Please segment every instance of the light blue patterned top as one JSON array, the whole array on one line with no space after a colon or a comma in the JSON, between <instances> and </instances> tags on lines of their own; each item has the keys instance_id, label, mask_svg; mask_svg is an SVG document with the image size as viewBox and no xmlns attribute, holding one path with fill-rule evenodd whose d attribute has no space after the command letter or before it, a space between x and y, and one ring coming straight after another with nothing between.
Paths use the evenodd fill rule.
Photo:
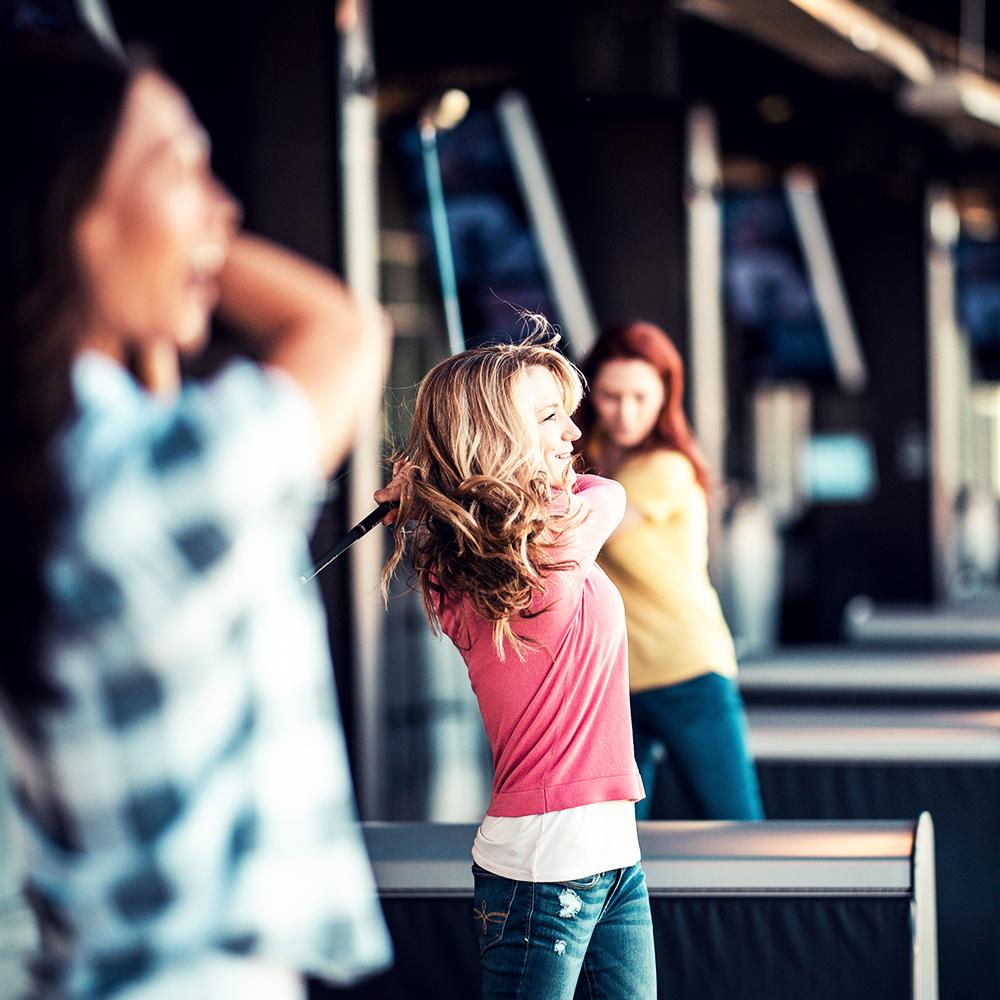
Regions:
<instances>
[{"instance_id":1,"label":"light blue patterned top","mask_svg":"<svg viewBox=\"0 0 1000 1000\"><path fill-rule=\"evenodd\" d=\"M287 375L244 361L233 362L209 383L188 387L170 404L151 399L114 361L88 352L73 369L78 415L56 451L68 497L46 572L54 609L46 644L50 675L65 694L61 707L19 715L6 706L15 793L28 842L28 894L40 923L43 950L34 973L38 997L101 998L214 948L269 957L335 981L348 981L388 963L390 948L356 818L321 605L315 588L297 583L308 564L306 537L318 509L317 429L311 408Z\"/></svg>"}]
</instances>

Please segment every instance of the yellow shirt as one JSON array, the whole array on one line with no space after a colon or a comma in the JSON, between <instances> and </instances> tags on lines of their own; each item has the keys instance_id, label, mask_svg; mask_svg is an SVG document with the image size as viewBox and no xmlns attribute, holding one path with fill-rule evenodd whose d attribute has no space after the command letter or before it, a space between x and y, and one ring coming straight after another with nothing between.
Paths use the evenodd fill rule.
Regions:
<instances>
[{"instance_id":1,"label":"yellow shirt","mask_svg":"<svg viewBox=\"0 0 1000 1000\"><path fill-rule=\"evenodd\" d=\"M633 692L678 683L711 672L732 676L737 671L733 642L708 575L708 519L706 498L696 479L693 466L683 454L667 449L630 457L614 476L624 486L629 506L642 517L623 526L607 542L597 560L621 592L625 605L629 652L630 686Z\"/></svg>"}]
</instances>

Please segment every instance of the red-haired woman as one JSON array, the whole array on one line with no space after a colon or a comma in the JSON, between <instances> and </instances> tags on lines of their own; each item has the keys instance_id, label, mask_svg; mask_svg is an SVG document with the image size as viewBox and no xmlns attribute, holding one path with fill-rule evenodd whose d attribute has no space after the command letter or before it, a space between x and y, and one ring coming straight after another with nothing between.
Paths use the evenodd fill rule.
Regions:
<instances>
[{"instance_id":1,"label":"red-haired woman","mask_svg":"<svg viewBox=\"0 0 1000 1000\"><path fill-rule=\"evenodd\" d=\"M678 350L664 331L649 322L631 322L605 330L583 366L592 390L581 411L584 455L600 474L617 479L627 491L626 517L605 544L598 560L624 597L628 632L630 680L635 753L648 797L636 805L639 818L648 817L658 757L664 746L705 819L761 820L763 813L756 775L747 749L745 716L735 683L736 662L732 640L707 573L707 497L709 472L683 412L684 370Z\"/></svg>"}]
</instances>

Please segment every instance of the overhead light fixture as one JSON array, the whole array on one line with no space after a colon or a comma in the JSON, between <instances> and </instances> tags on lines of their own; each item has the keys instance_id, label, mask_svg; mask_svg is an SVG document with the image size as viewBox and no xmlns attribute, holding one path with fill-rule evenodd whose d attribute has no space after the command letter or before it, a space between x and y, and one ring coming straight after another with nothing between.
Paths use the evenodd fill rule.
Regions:
<instances>
[{"instance_id":1,"label":"overhead light fixture","mask_svg":"<svg viewBox=\"0 0 1000 1000\"><path fill-rule=\"evenodd\" d=\"M850 40L855 47L864 52L875 52L878 48L878 34L869 27L861 25L853 28L850 33Z\"/></svg>"},{"instance_id":2,"label":"overhead light fixture","mask_svg":"<svg viewBox=\"0 0 1000 1000\"><path fill-rule=\"evenodd\" d=\"M908 85L900 95L901 103L906 110L916 115L941 120L947 120L968 116L996 127L1000 127L1000 84L972 70L957 69L948 71L942 71L929 83Z\"/></svg>"},{"instance_id":3,"label":"overhead light fixture","mask_svg":"<svg viewBox=\"0 0 1000 1000\"><path fill-rule=\"evenodd\" d=\"M936 77L934 67L921 47L906 34L852 0L788 0L795 6L849 41L859 50L872 54L891 66L913 83L929 83Z\"/></svg>"},{"instance_id":4,"label":"overhead light fixture","mask_svg":"<svg viewBox=\"0 0 1000 1000\"><path fill-rule=\"evenodd\" d=\"M470 106L470 98L462 89L453 88L447 90L430 101L423 107L419 116L419 124L422 129L431 128L437 131L446 131L454 128L465 118Z\"/></svg>"}]
</instances>

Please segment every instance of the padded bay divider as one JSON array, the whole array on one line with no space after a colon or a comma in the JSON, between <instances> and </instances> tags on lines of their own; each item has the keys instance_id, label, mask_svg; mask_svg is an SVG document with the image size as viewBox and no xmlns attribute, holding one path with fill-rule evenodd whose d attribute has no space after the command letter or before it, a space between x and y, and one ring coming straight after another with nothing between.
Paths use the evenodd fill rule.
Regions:
<instances>
[{"instance_id":1,"label":"padded bay divider","mask_svg":"<svg viewBox=\"0 0 1000 1000\"><path fill-rule=\"evenodd\" d=\"M948 1000L1000 997L1000 769L1000 711L888 707L846 707L828 709L749 706L750 744L756 760L766 814L772 820L836 821L841 820L887 820L930 812L935 825L939 959L941 995ZM675 819L692 818L699 815L689 794L679 783L666 760L661 767L653 797L653 817Z\"/></svg>"},{"instance_id":2,"label":"padded bay divider","mask_svg":"<svg viewBox=\"0 0 1000 1000\"><path fill-rule=\"evenodd\" d=\"M673 1000L772 1000L777 997L817 1000L899 1000L904 997L937 1000L933 834L929 816L918 822L850 823L640 823L640 839L654 920L659 996ZM311 983L312 1000L342 997L387 1000L404 996L462 1000L478 997L478 953L472 918L473 892L469 851L476 828L472 824L365 824L365 833L396 951L394 970L350 990Z\"/></svg>"},{"instance_id":3,"label":"padded bay divider","mask_svg":"<svg viewBox=\"0 0 1000 1000\"><path fill-rule=\"evenodd\" d=\"M1000 707L1000 655L996 652L960 650L883 650L843 646L778 650L769 654L750 657L741 662L739 680L742 696L748 705L793 705L819 707L850 705L953 707Z\"/></svg>"},{"instance_id":4,"label":"padded bay divider","mask_svg":"<svg viewBox=\"0 0 1000 1000\"><path fill-rule=\"evenodd\" d=\"M934 646L944 649L1000 649L1000 594L995 592L967 599L956 605L935 607L893 606L847 606L844 617L845 632L852 642L873 646Z\"/></svg>"}]
</instances>

